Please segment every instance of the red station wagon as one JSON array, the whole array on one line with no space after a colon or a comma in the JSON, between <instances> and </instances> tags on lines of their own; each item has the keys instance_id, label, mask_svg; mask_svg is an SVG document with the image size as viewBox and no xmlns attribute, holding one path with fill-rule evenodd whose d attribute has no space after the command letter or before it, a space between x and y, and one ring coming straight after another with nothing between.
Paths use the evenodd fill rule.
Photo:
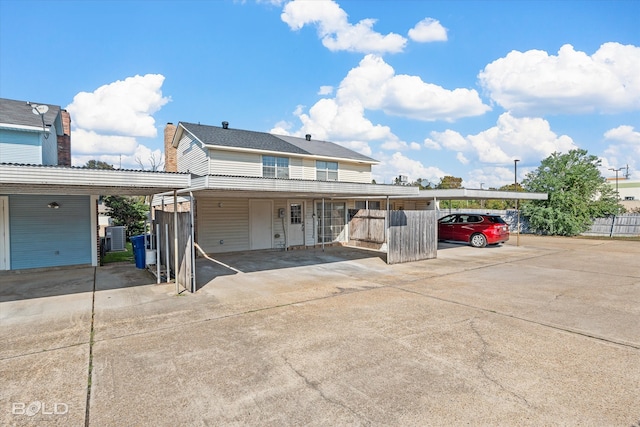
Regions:
<instances>
[{"instance_id":1,"label":"red station wagon","mask_svg":"<svg viewBox=\"0 0 640 427\"><path fill-rule=\"evenodd\" d=\"M498 215L456 213L448 215L438 220L438 240L444 240L468 242L471 246L480 248L488 245L499 244L509 240L509 225Z\"/></svg>"}]
</instances>

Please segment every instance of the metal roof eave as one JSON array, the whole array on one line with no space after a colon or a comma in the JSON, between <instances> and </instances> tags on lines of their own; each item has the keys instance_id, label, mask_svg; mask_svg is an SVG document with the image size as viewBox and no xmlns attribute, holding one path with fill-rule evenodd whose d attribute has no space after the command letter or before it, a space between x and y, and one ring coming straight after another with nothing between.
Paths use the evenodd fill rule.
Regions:
<instances>
[{"instance_id":1,"label":"metal roof eave","mask_svg":"<svg viewBox=\"0 0 640 427\"><path fill-rule=\"evenodd\" d=\"M375 197L382 198L394 196L408 197L418 195L417 187L406 187L389 185L358 183L351 183L332 181L295 180L255 177L224 176L208 175L206 176L192 178L191 187L177 191L180 195L187 192L202 193L254 193L265 194L269 193L282 196L321 197Z\"/></svg>"},{"instance_id":2,"label":"metal roof eave","mask_svg":"<svg viewBox=\"0 0 640 427\"><path fill-rule=\"evenodd\" d=\"M462 200L469 199L476 200L485 199L497 200L501 199L536 200L548 200L548 193L521 192L472 189L435 189L433 190L420 190L418 196L411 198L426 199L449 200Z\"/></svg>"},{"instance_id":3,"label":"metal roof eave","mask_svg":"<svg viewBox=\"0 0 640 427\"><path fill-rule=\"evenodd\" d=\"M107 170L30 165L0 164L0 194L36 194L56 192L61 192L67 194L105 195L109 194L126 195L149 195L165 191L185 188L191 185L191 175L187 174L142 171L120 170Z\"/></svg>"}]
</instances>

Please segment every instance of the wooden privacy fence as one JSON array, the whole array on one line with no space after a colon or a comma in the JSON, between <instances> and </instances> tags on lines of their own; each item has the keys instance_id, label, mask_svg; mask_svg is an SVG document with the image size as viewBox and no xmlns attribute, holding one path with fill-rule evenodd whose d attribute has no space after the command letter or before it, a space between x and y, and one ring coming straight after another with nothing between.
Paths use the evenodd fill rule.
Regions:
<instances>
[{"instance_id":1,"label":"wooden privacy fence","mask_svg":"<svg viewBox=\"0 0 640 427\"><path fill-rule=\"evenodd\" d=\"M156 224L160 225L160 233L164 236L168 227L168 240L169 254L166 253L165 236L161 239L160 252L160 260L167 272L168 277L173 275L179 288L193 292L195 288L194 284L195 276L194 254L193 251L191 215L190 212L181 212L177 213L177 232L174 223L174 212L169 212L156 210L154 221L154 232ZM176 275L175 266L175 237L177 233L178 255L178 270ZM167 258L170 264L165 266Z\"/></svg>"},{"instance_id":2,"label":"wooden privacy fence","mask_svg":"<svg viewBox=\"0 0 640 427\"><path fill-rule=\"evenodd\" d=\"M593 224L590 229L582 234L589 236L632 237L640 235L640 214L630 213L603 218L595 218Z\"/></svg>"},{"instance_id":3,"label":"wooden privacy fence","mask_svg":"<svg viewBox=\"0 0 640 427\"><path fill-rule=\"evenodd\" d=\"M349 241L357 246L363 246L372 247L378 249L386 242L386 211L382 210L355 209L349 211L351 219L349 223Z\"/></svg>"},{"instance_id":4,"label":"wooden privacy fence","mask_svg":"<svg viewBox=\"0 0 640 427\"><path fill-rule=\"evenodd\" d=\"M437 257L437 211L391 211L387 223L387 211L361 209L350 211L349 234L350 244L378 249L382 248L384 243L387 242L387 263L391 264L407 262L433 258Z\"/></svg>"},{"instance_id":5,"label":"wooden privacy fence","mask_svg":"<svg viewBox=\"0 0 640 427\"><path fill-rule=\"evenodd\" d=\"M426 259L437 258L437 216L436 211L422 210L424 211L409 211L399 210L397 211L390 211L388 235L388 240L387 263L391 264L415 261Z\"/></svg>"}]
</instances>

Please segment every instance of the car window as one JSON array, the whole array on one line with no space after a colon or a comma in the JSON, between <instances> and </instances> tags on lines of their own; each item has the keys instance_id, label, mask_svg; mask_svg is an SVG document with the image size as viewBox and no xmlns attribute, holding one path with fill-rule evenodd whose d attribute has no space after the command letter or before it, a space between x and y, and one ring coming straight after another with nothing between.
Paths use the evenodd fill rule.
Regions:
<instances>
[{"instance_id":1,"label":"car window","mask_svg":"<svg viewBox=\"0 0 640 427\"><path fill-rule=\"evenodd\" d=\"M440 219L439 222L442 223L446 224L447 223L451 223L455 222L456 218L456 215L448 215L450 216L446 216Z\"/></svg>"},{"instance_id":2,"label":"car window","mask_svg":"<svg viewBox=\"0 0 640 427\"><path fill-rule=\"evenodd\" d=\"M460 223L466 223L467 221L468 216L464 215L460 215L457 222Z\"/></svg>"},{"instance_id":3,"label":"car window","mask_svg":"<svg viewBox=\"0 0 640 427\"><path fill-rule=\"evenodd\" d=\"M503 217L497 216L489 216L486 218L488 218L490 222L495 223L505 224L506 222L501 218Z\"/></svg>"},{"instance_id":4,"label":"car window","mask_svg":"<svg viewBox=\"0 0 640 427\"><path fill-rule=\"evenodd\" d=\"M468 218L468 222L473 223L483 222L482 221L482 217L481 217L477 215L470 215Z\"/></svg>"}]
</instances>

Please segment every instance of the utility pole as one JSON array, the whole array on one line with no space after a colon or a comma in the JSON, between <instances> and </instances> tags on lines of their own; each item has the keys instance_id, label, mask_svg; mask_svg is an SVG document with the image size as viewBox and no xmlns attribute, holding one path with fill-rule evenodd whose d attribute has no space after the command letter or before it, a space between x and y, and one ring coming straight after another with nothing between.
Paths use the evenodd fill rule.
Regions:
<instances>
[{"instance_id":1,"label":"utility pole","mask_svg":"<svg viewBox=\"0 0 640 427\"><path fill-rule=\"evenodd\" d=\"M615 177L616 183L616 200L619 200L618 183L618 172L624 169L625 168L609 168L609 170L614 171L616 175L616 179Z\"/></svg>"}]
</instances>

